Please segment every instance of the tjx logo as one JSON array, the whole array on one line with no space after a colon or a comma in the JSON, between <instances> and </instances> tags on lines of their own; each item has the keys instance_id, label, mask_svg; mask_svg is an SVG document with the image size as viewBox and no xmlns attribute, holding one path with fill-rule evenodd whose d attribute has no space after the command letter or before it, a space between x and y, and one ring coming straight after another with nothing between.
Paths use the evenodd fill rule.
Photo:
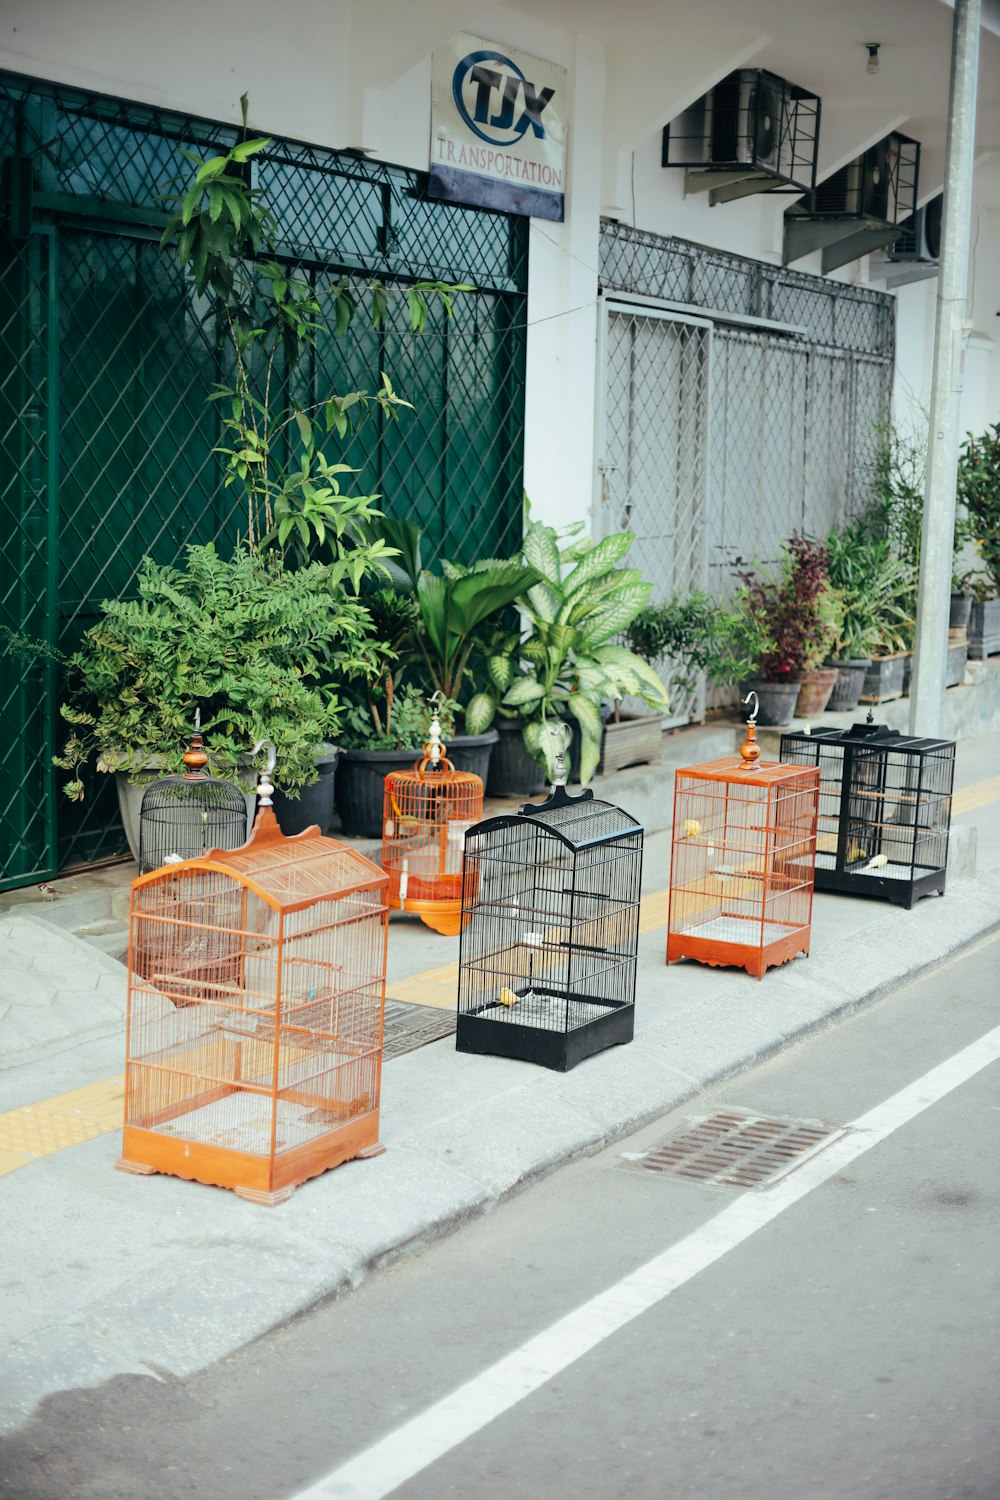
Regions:
<instances>
[{"instance_id":1,"label":"tjx logo","mask_svg":"<svg viewBox=\"0 0 1000 1500\"><path fill-rule=\"evenodd\" d=\"M547 87L540 90L526 78L513 61L498 52L485 50L472 53L461 60L453 74L453 95L456 106L464 122L475 135L493 145L512 145L521 139L530 127L537 138L544 139L545 130L541 120L542 113L553 97L556 90Z\"/></svg>"}]
</instances>

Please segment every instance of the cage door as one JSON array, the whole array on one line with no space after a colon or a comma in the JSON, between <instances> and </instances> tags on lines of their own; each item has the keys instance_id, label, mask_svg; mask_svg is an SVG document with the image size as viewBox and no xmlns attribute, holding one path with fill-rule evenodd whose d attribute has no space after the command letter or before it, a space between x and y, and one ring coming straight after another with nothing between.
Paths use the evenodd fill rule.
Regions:
<instances>
[{"instance_id":1,"label":"cage door","mask_svg":"<svg viewBox=\"0 0 1000 1500\"><path fill-rule=\"evenodd\" d=\"M597 474L594 531L600 537L622 530L634 530L637 539L630 560L653 583L652 603L707 587L706 537L709 358L712 334L709 322L679 316L648 305L604 300L602 306L602 362L598 382ZM702 719L704 713L704 674L691 674L685 687L682 664L665 659L656 665L671 692L671 707L666 726ZM622 707L631 712L649 711L641 701L624 699Z\"/></svg>"}]
</instances>

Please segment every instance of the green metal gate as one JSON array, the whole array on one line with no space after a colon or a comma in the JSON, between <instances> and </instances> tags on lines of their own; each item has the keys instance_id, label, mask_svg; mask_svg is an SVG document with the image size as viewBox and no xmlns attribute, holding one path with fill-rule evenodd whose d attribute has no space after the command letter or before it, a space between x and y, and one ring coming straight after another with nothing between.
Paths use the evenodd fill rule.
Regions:
<instances>
[{"instance_id":1,"label":"green metal gate","mask_svg":"<svg viewBox=\"0 0 1000 1500\"><path fill-rule=\"evenodd\" d=\"M82 805L61 797L50 759L60 742L58 653L72 651L106 599L128 593L142 555L172 562L190 541L234 541L243 513L212 452L220 437L215 408L205 401L215 382L225 378L224 345L208 304L197 302L172 261L158 252L164 193L190 170L183 148L208 155L235 142L234 129L61 87L0 74L0 156L4 163L0 219L0 700L0 889L36 881L64 868L122 853L124 842L108 777L92 777ZM333 390L375 387L384 368L416 412L356 437L343 456L359 468L358 490L381 493L386 511L418 520L434 553L462 560L514 550L521 534L527 221L427 200L422 175L293 142L275 141L256 166L257 181L276 214L282 255L318 281L340 275L402 283L423 278L470 282L477 290L457 300L451 321L436 310L421 336L410 333L403 307L376 331L361 319L297 377L296 395L311 401Z\"/></svg>"}]
</instances>

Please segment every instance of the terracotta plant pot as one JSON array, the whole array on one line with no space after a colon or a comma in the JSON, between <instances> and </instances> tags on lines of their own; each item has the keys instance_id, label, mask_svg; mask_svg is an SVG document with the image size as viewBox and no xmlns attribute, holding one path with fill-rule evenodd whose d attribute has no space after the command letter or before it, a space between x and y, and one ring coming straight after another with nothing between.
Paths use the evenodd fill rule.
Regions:
<instances>
[{"instance_id":1,"label":"terracotta plant pot","mask_svg":"<svg viewBox=\"0 0 1000 1500\"><path fill-rule=\"evenodd\" d=\"M823 667L799 674L799 692L795 709L795 716L804 719L815 718L822 714L826 708L838 679L838 667Z\"/></svg>"}]
</instances>

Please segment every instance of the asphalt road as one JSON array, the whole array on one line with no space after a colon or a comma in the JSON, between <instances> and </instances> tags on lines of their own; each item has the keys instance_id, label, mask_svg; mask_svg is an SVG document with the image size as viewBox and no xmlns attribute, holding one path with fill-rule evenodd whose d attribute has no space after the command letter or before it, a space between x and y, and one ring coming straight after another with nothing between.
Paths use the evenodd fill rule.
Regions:
<instances>
[{"instance_id":1,"label":"asphalt road","mask_svg":"<svg viewBox=\"0 0 1000 1500\"><path fill-rule=\"evenodd\" d=\"M0 1443L0 1496L28 1500L264 1500L385 1494L385 1441L406 1422L398 1496L418 1500L472 1495L478 1500L729 1500L996 1500L1000 1495L1000 1150L1000 1065L973 1059L964 1082L925 1083L909 1097L912 1109L873 1144L855 1129L775 1186L743 1193L646 1171L635 1159L689 1119L732 1107L770 1117L848 1126L1000 1025L1000 939L993 939L886 999L701 1097L602 1154L571 1165L444 1241L370 1278L357 1292L319 1309L186 1383L124 1376L97 1390L67 1392L47 1400L25 1426ZM602 1337L600 1320L638 1285L645 1305ZM485 1383L482 1371L536 1339L512 1377L505 1365ZM731 1244L722 1242L726 1211L746 1228ZM495 1392L511 1379L522 1381L523 1399ZM682 1268L660 1295L671 1253ZM507 1408L481 1426L486 1400ZM566 1333L558 1321L581 1308Z\"/></svg>"}]
</instances>

